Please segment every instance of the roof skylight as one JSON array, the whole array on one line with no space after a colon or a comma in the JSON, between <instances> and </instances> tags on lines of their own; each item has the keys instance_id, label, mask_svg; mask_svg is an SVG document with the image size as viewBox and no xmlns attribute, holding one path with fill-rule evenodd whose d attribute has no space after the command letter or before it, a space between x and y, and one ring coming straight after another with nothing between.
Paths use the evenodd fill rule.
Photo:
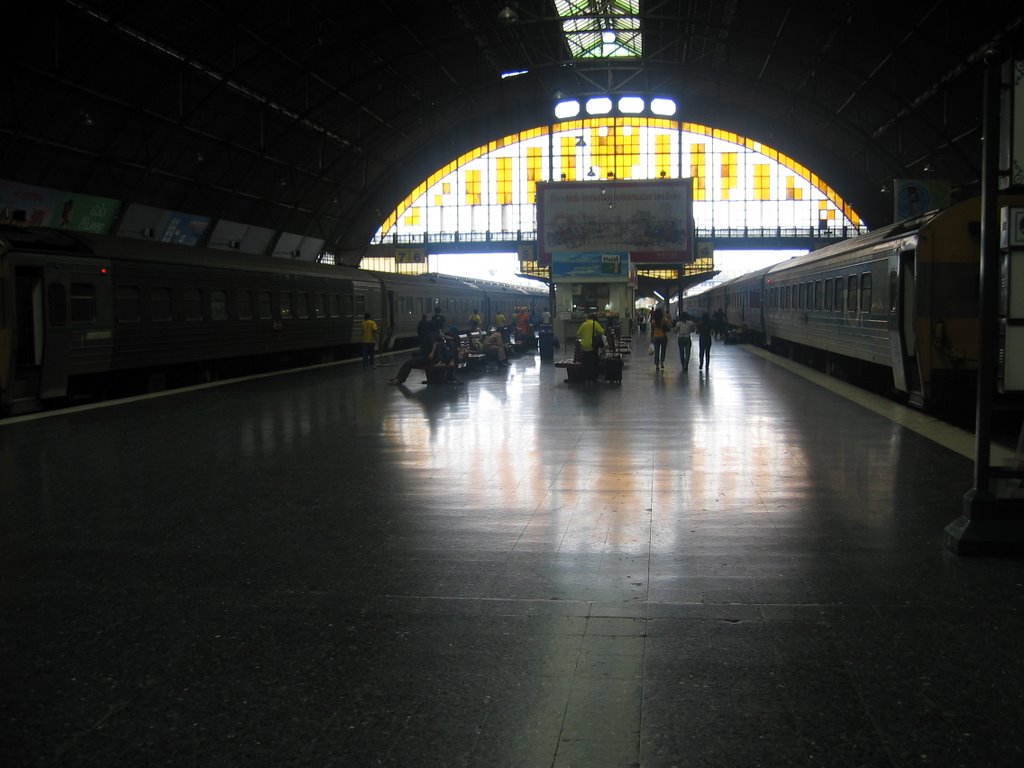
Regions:
<instances>
[{"instance_id":1,"label":"roof skylight","mask_svg":"<svg viewBox=\"0 0 1024 768\"><path fill-rule=\"evenodd\" d=\"M639 0L554 0L556 11L562 19L563 32L573 58L601 58L640 57L643 51L639 9Z\"/></svg>"}]
</instances>

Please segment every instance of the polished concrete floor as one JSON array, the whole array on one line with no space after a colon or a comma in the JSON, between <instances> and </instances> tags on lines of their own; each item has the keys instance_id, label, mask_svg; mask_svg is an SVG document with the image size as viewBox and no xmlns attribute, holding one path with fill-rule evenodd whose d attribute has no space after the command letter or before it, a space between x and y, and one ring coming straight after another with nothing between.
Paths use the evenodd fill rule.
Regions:
<instances>
[{"instance_id":1,"label":"polished concrete floor","mask_svg":"<svg viewBox=\"0 0 1024 768\"><path fill-rule=\"evenodd\" d=\"M974 463L938 435L889 417L890 406L852 401L745 347L716 345L709 375L681 372L673 349L667 370L657 374L639 346L620 384L568 385L563 372L531 355L515 359L510 370L466 373L464 386L424 387L417 371L403 388L386 385L399 360L382 358L373 372L346 364L37 418L0 421L0 763L4 766L459 766L482 767L1012 766L1024 765L1024 560L957 556L943 545L943 528L959 515Z\"/></svg>"}]
</instances>

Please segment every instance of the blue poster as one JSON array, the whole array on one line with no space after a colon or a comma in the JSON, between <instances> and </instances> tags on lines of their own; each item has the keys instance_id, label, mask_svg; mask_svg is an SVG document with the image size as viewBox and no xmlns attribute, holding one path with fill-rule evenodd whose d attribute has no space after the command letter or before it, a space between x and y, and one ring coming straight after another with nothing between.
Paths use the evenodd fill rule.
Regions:
<instances>
[{"instance_id":1,"label":"blue poster","mask_svg":"<svg viewBox=\"0 0 1024 768\"><path fill-rule=\"evenodd\" d=\"M625 282L628 278L628 252L556 252L552 254L551 275L552 279L559 278L566 280L603 280L608 282L621 281Z\"/></svg>"}]
</instances>

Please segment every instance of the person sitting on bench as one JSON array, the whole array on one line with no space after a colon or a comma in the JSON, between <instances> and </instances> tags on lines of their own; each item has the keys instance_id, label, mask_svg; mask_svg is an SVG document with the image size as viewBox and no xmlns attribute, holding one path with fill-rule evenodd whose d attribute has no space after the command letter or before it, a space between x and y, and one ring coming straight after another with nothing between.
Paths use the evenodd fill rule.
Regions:
<instances>
[{"instance_id":1,"label":"person sitting on bench","mask_svg":"<svg viewBox=\"0 0 1024 768\"><path fill-rule=\"evenodd\" d=\"M438 360L438 342L435 338L421 344L416 354L406 359L400 367L396 375L387 382L391 385L399 385L404 384L412 369L423 369L435 365Z\"/></svg>"},{"instance_id":2,"label":"person sitting on bench","mask_svg":"<svg viewBox=\"0 0 1024 768\"><path fill-rule=\"evenodd\" d=\"M505 366L509 365L506 352L504 339L500 330L496 330L484 338L482 343L483 351L487 354L495 353L499 364Z\"/></svg>"}]
</instances>

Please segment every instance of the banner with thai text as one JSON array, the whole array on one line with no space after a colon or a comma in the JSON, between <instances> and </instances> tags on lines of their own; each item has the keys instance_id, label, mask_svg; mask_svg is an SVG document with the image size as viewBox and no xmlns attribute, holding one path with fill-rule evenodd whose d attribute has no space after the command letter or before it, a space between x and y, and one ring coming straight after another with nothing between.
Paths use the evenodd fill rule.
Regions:
<instances>
[{"instance_id":1,"label":"banner with thai text","mask_svg":"<svg viewBox=\"0 0 1024 768\"><path fill-rule=\"evenodd\" d=\"M553 253L627 251L632 263L688 263L692 261L692 179L673 180L647 181L541 182L537 184L537 208L539 263L550 266Z\"/></svg>"}]
</instances>

